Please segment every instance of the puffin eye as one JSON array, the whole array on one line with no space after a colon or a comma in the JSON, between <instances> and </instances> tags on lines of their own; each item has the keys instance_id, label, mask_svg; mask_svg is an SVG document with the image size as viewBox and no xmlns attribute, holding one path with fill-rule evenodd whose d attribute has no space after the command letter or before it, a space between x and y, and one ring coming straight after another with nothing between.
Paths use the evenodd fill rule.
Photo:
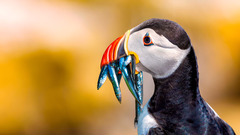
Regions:
<instances>
[{"instance_id":1,"label":"puffin eye","mask_svg":"<svg viewBox=\"0 0 240 135\"><path fill-rule=\"evenodd\" d=\"M149 35L149 33L146 33L144 37L143 38L143 42L145 46L149 46L154 44L153 43Z\"/></svg>"}]
</instances>

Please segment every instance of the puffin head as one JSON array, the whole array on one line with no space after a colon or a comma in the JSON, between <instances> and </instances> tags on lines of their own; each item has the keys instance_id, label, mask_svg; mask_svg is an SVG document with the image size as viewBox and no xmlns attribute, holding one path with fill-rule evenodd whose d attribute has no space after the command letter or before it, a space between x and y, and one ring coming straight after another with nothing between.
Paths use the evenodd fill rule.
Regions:
<instances>
[{"instance_id":1,"label":"puffin head","mask_svg":"<svg viewBox=\"0 0 240 135\"><path fill-rule=\"evenodd\" d=\"M189 52L191 44L189 38L187 34L181 26L174 22L168 20L158 19L151 19L144 22L138 26L132 29L129 38L127 48L129 52L133 52L134 56L140 60L136 67L138 71L144 71L149 73L155 78L163 78L167 77L173 73L178 67L182 61L186 56Z\"/></svg>"},{"instance_id":2,"label":"puffin head","mask_svg":"<svg viewBox=\"0 0 240 135\"><path fill-rule=\"evenodd\" d=\"M114 63L120 59L127 56L131 56L135 59L136 65L136 73L143 71L150 73L154 78L165 78L169 76L174 73L174 72L179 66L184 59L188 54L191 47L191 43L189 38L187 34L181 26L174 22L169 20L161 19L150 19L133 28L129 30L122 36L118 38L113 42L109 45L104 54L101 63L101 68L109 64ZM115 68L116 73L119 74L117 68Z\"/></svg>"}]
</instances>

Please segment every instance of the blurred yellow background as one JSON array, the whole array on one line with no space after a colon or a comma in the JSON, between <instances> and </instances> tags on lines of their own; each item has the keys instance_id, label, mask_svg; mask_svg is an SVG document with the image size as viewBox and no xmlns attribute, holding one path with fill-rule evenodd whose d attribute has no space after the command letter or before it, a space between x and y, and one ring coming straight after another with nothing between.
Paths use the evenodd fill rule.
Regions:
<instances>
[{"instance_id":1,"label":"blurred yellow background","mask_svg":"<svg viewBox=\"0 0 240 135\"><path fill-rule=\"evenodd\" d=\"M172 20L180 24L188 32L197 55L200 73L200 90L204 99L209 103L222 118L232 126L236 133L240 135L240 33L240 1L234 0L197 0L193 1L185 0L114 0L17 0L0 0L0 7L0 129L0 135L74 135L137 135L133 122L134 118L134 100L124 83L122 83L122 105L117 102L109 80L105 83L99 91L96 90L97 81L100 70L100 63L103 52L110 43L129 29L150 18L162 18ZM144 102L148 101L153 91L153 83L149 74L144 74Z\"/></svg>"}]
</instances>

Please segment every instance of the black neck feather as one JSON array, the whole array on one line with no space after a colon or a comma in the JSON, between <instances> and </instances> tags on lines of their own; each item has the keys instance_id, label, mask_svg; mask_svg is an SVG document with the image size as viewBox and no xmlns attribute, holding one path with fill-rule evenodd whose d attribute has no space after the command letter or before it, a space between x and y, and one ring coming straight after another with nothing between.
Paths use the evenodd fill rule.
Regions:
<instances>
[{"instance_id":1,"label":"black neck feather","mask_svg":"<svg viewBox=\"0 0 240 135\"><path fill-rule=\"evenodd\" d=\"M154 118L158 124L158 127L154 129L159 134L221 134L228 134L235 135L235 134L231 127L217 116L214 112L201 97L198 87L198 68L195 53L192 47L189 53L175 72L170 76L164 79L158 79L154 78L155 87L155 91L152 97L149 102L148 111Z\"/></svg>"}]
</instances>

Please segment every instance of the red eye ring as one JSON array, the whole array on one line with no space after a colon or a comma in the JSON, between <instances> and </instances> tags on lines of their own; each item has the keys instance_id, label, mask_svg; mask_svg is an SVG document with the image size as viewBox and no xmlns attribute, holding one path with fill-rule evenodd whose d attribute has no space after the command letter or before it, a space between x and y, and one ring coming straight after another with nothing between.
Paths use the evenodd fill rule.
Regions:
<instances>
[{"instance_id":1,"label":"red eye ring","mask_svg":"<svg viewBox=\"0 0 240 135\"><path fill-rule=\"evenodd\" d=\"M149 33L145 33L147 34L143 37L143 40L144 46L148 46L153 45L153 43L149 35Z\"/></svg>"}]
</instances>

